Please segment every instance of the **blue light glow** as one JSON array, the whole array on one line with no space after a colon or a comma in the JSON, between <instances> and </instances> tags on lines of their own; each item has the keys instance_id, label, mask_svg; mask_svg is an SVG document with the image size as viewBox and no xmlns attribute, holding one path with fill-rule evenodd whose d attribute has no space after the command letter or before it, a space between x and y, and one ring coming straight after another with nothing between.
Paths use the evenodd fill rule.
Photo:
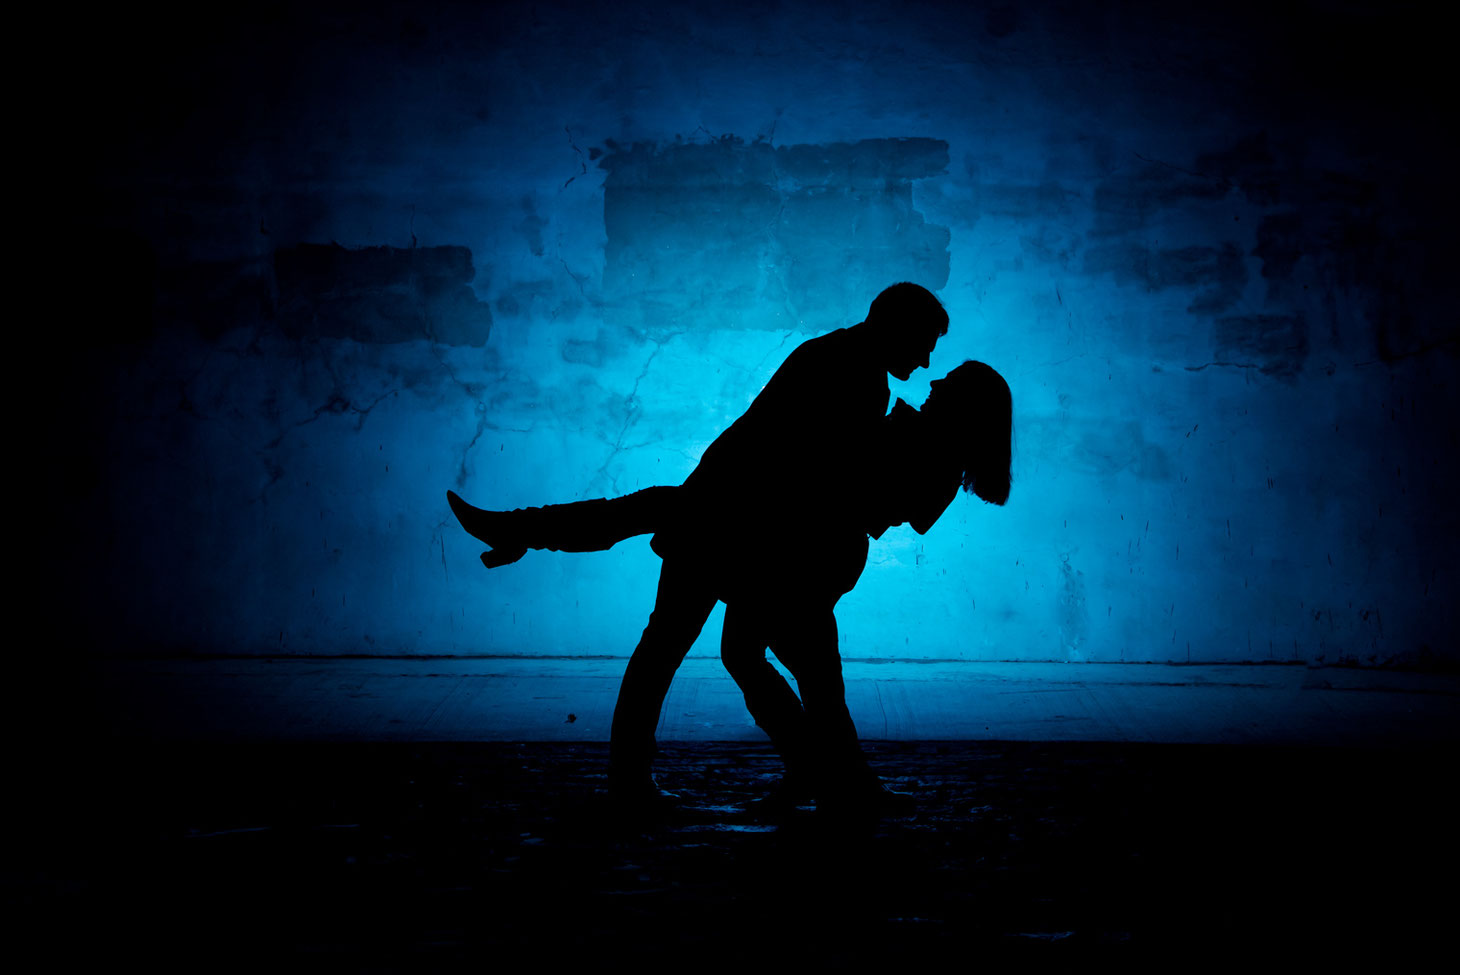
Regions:
<instances>
[{"instance_id":1,"label":"blue light glow","mask_svg":"<svg viewBox=\"0 0 1460 975\"><path fill-rule=\"evenodd\" d=\"M927 370L893 392L918 404L932 379L974 357L1005 374L1015 395L1015 488L1005 509L962 495L925 538L899 527L874 543L866 573L837 611L847 658L1079 661L1391 661L1454 648L1455 336L1426 214L1424 154L1383 127L1352 122L1352 92L1316 95L1276 69L1281 31L1209 35L1200 23L1031 4L1012 14L863 5L855 16L794 2L753 14L683 4L664 19L627 9L503 7L481 24L455 8L426 8L406 33L392 11L359 15L379 29L336 34L304 12L296 24L240 23L235 44L162 58L159 77L197 102L120 136L99 222L131 233L118 265L155 267L145 336L96 371L98 480L82 502L107 509L107 549L87 584L106 593L94 640L109 650L256 653L627 655L650 612L658 564L644 537L586 556L538 552L489 574L442 502L448 487L482 507L514 508L678 483L801 340L859 320L880 288L907 278L937 290L953 322ZM794 547L764 538L766 560L796 559ZM718 613L693 653L716 654ZM244 64L274 66L252 85Z\"/></svg>"}]
</instances>

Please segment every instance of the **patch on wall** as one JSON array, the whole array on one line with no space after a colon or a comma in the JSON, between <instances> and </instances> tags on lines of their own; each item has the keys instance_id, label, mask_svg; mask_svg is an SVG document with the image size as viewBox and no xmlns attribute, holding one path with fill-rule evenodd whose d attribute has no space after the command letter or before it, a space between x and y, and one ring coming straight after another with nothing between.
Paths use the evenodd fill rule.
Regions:
<instances>
[{"instance_id":1,"label":"patch on wall","mask_svg":"<svg viewBox=\"0 0 1460 975\"><path fill-rule=\"evenodd\" d=\"M1193 246L1169 249L1154 249L1135 243L1101 245L1090 248L1085 254L1084 269L1087 273L1111 273L1120 285L1141 284L1150 292L1169 288L1183 288L1193 291L1188 311L1197 314L1211 314L1227 310L1240 299L1247 280L1247 273L1241 250L1233 243L1227 242L1217 246Z\"/></svg>"},{"instance_id":2,"label":"patch on wall","mask_svg":"<svg viewBox=\"0 0 1460 975\"><path fill-rule=\"evenodd\" d=\"M1264 374L1286 379L1294 378L1302 369L1308 353L1308 329L1304 316L1260 314L1224 317L1217 320L1214 336L1214 354L1220 364L1257 369Z\"/></svg>"},{"instance_id":3,"label":"patch on wall","mask_svg":"<svg viewBox=\"0 0 1460 975\"><path fill-rule=\"evenodd\" d=\"M949 228L928 223L912 204L912 182L947 171L948 143L928 138L862 140L858 142L778 147L728 136L711 142L622 147L610 142L599 164L606 170L604 212L607 241L603 288L606 318L615 324L655 328L744 328L817 332L858 320L879 291L896 281L911 280L933 290L946 286L949 272Z\"/></svg>"},{"instance_id":4,"label":"patch on wall","mask_svg":"<svg viewBox=\"0 0 1460 975\"><path fill-rule=\"evenodd\" d=\"M1088 629L1088 620L1086 592L1083 573L1071 566L1071 553L1060 553L1060 583L1057 599L1056 615L1059 631L1061 659L1068 661L1082 661L1087 657Z\"/></svg>"},{"instance_id":5,"label":"patch on wall","mask_svg":"<svg viewBox=\"0 0 1460 975\"><path fill-rule=\"evenodd\" d=\"M1094 221L1090 233L1092 238L1110 238L1147 230L1158 215L1168 211L1183 212L1193 205L1222 200L1232 188L1226 180L1180 169L1165 163L1147 162L1142 165L1119 170L1096 183L1093 192Z\"/></svg>"},{"instance_id":6,"label":"patch on wall","mask_svg":"<svg viewBox=\"0 0 1460 975\"><path fill-rule=\"evenodd\" d=\"M1054 470L1079 472L1101 476L1112 476L1126 471L1143 480L1164 481L1173 477L1173 466L1169 453L1159 444L1147 439L1140 422L1107 415L1082 417L1063 411L1058 414L1024 414L1019 421L1020 452L1028 463L1050 463Z\"/></svg>"},{"instance_id":7,"label":"patch on wall","mask_svg":"<svg viewBox=\"0 0 1460 975\"><path fill-rule=\"evenodd\" d=\"M274 260L279 295L278 316L281 327L292 336L353 339L368 343L394 343L425 339L451 345L481 347L487 342L492 320L489 305L478 300L471 286L475 273L470 250L459 245L402 249L386 246L352 249L335 244L304 244L275 251Z\"/></svg>"},{"instance_id":8,"label":"patch on wall","mask_svg":"<svg viewBox=\"0 0 1460 975\"><path fill-rule=\"evenodd\" d=\"M1148 230L1154 220L1163 213L1193 212L1194 207L1223 200L1236 189L1249 203L1259 206L1277 206L1285 196L1275 158L1264 131L1242 139L1229 149L1197 155L1193 161L1149 159L1138 155L1140 164L1120 167L1095 185L1093 196L1095 219L1090 235L1097 238L1117 236Z\"/></svg>"},{"instance_id":9,"label":"patch on wall","mask_svg":"<svg viewBox=\"0 0 1460 975\"><path fill-rule=\"evenodd\" d=\"M1287 212L1264 216L1257 232L1257 242L1251 253L1263 262L1262 276L1268 280L1270 289L1286 285L1292 277L1298 262L1311 246L1305 237L1301 213Z\"/></svg>"}]
</instances>

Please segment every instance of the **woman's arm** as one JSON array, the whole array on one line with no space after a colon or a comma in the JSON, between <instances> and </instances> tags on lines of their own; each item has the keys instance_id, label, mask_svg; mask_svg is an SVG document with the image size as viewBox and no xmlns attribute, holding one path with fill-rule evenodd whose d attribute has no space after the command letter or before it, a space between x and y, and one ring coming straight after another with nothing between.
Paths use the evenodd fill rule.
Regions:
<instances>
[{"instance_id":1,"label":"woman's arm","mask_svg":"<svg viewBox=\"0 0 1460 975\"><path fill-rule=\"evenodd\" d=\"M961 482L955 479L940 491L931 489L917 499L907 523L920 535L926 534L956 497Z\"/></svg>"}]
</instances>

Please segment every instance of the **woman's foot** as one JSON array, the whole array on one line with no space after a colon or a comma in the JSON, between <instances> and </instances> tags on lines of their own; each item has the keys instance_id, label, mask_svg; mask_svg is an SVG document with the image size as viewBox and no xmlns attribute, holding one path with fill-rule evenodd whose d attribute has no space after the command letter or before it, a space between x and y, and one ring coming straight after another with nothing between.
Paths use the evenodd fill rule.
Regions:
<instances>
[{"instance_id":1,"label":"woman's foot","mask_svg":"<svg viewBox=\"0 0 1460 975\"><path fill-rule=\"evenodd\" d=\"M662 815L677 807L680 798L679 794L660 789L653 777L646 773L642 775L616 775L610 771L608 792L611 804L619 814L631 817Z\"/></svg>"},{"instance_id":2,"label":"woman's foot","mask_svg":"<svg viewBox=\"0 0 1460 975\"><path fill-rule=\"evenodd\" d=\"M492 547L492 551L482 553L481 558L484 565L490 569L515 562L524 556L527 548L513 530L513 516L511 512L489 511L472 506L452 491L447 490L447 499L453 513L466 531L474 537Z\"/></svg>"},{"instance_id":3,"label":"woman's foot","mask_svg":"<svg viewBox=\"0 0 1460 975\"><path fill-rule=\"evenodd\" d=\"M788 774L776 783L767 795L749 801L746 805L746 812L753 817L780 817L790 814L793 809L811 804L814 799L814 792L810 782L801 777Z\"/></svg>"},{"instance_id":4,"label":"woman's foot","mask_svg":"<svg viewBox=\"0 0 1460 975\"><path fill-rule=\"evenodd\" d=\"M855 787L832 790L816 799L818 812L840 819L855 819L902 818L915 815L917 811L917 800L913 795L888 789L881 782L859 783Z\"/></svg>"},{"instance_id":5,"label":"woman's foot","mask_svg":"<svg viewBox=\"0 0 1460 975\"><path fill-rule=\"evenodd\" d=\"M480 554L480 558L486 568L490 569L513 563L522 558L526 552L526 547L516 548L497 548Z\"/></svg>"}]
</instances>

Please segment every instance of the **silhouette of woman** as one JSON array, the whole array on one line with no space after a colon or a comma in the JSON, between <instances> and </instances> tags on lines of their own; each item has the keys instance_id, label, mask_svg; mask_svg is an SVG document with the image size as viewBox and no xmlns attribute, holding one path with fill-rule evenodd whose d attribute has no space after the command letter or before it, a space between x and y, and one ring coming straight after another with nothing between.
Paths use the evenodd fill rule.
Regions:
<instances>
[{"instance_id":1,"label":"silhouette of woman","mask_svg":"<svg viewBox=\"0 0 1460 975\"><path fill-rule=\"evenodd\" d=\"M896 802L866 765L845 700L834 610L839 597L853 588L865 565L869 537L880 537L889 527L905 523L924 535L962 489L998 506L1009 497L1013 402L1006 381L988 365L970 360L935 382L920 411L898 399L874 436L825 479L829 501L801 507L768 504L766 491L748 492L736 511L699 511L692 485L652 487L627 496L508 511L476 509L448 490L450 507L468 532L493 548L481 557L489 568L515 562L529 547L578 552L602 550L627 537L654 532L654 551L683 565L692 552L696 575L727 607L722 635L722 661L743 692L748 710L782 755L787 773L769 803L794 803L815 796L819 806L862 809ZM660 796L647 769L662 700L679 658L664 665L650 659L654 679L625 680L614 718L613 742L623 760L610 762L610 785L620 798L640 801ZM797 680L800 698L765 657L769 647ZM746 530L769 528L772 545L756 545ZM651 624L669 606L663 578ZM794 542L794 556L782 551Z\"/></svg>"}]
</instances>

